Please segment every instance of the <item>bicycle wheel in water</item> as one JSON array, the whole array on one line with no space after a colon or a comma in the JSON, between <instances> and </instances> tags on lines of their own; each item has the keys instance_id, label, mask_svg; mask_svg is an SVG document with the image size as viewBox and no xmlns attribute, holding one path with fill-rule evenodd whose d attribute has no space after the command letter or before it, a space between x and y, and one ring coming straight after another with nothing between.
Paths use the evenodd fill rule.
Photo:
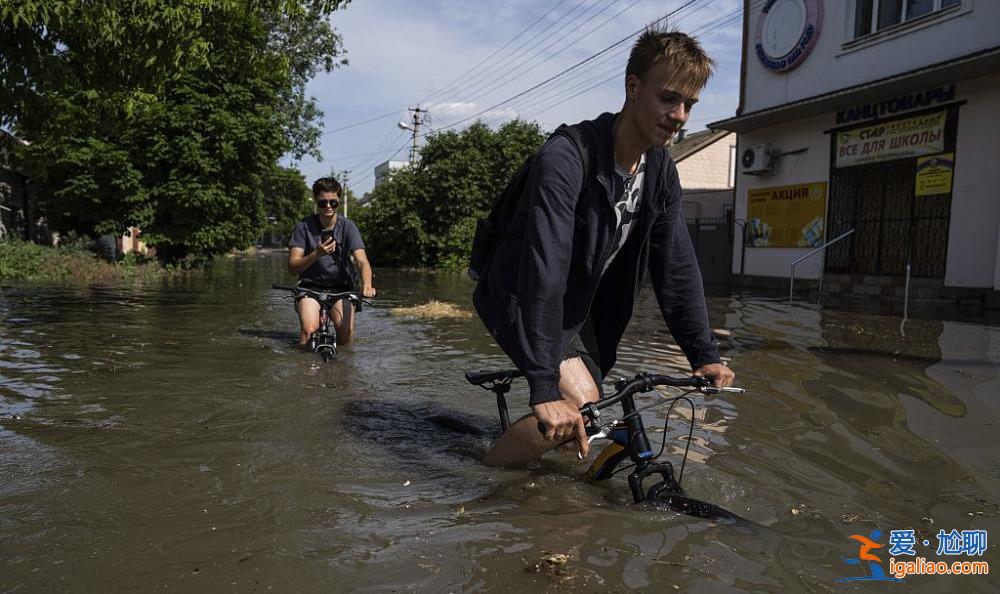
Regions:
<instances>
[{"instance_id":1,"label":"bicycle wheel in water","mask_svg":"<svg viewBox=\"0 0 1000 594\"><path fill-rule=\"evenodd\" d=\"M336 359L337 353L336 346L332 344L326 343L318 346L316 350L321 357L323 361L327 363L332 361Z\"/></svg>"}]
</instances>

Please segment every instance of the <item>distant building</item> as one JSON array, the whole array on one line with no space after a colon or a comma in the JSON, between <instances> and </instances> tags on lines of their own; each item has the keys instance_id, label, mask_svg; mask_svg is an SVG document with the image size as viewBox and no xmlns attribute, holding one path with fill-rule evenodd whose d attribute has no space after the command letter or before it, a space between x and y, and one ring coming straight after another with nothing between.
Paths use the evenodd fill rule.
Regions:
<instances>
[{"instance_id":1,"label":"distant building","mask_svg":"<svg viewBox=\"0 0 1000 594\"><path fill-rule=\"evenodd\" d=\"M965 289L980 291L985 303L1000 286L1000 201L997 197L996 165L1000 158L999 128L996 112L1000 94L1000 2L973 0L846 0L771 0L764 2L744 2L744 31L740 101L736 116L711 124L710 128L738 133L739 172L735 189L735 216L748 227L748 246L737 240L733 249L733 270L758 279L788 279L792 262L823 243L853 230L853 234L797 266L796 278L822 279L828 291L900 298L908 267L913 277L938 296L969 294Z\"/></svg>"},{"instance_id":2,"label":"distant building","mask_svg":"<svg viewBox=\"0 0 1000 594\"><path fill-rule=\"evenodd\" d=\"M27 197L27 179L23 172L13 164L13 153L18 146L27 146L28 143L5 131L0 130L0 239L13 235L24 238L30 236L25 214L28 208Z\"/></svg>"},{"instance_id":3,"label":"distant building","mask_svg":"<svg viewBox=\"0 0 1000 594\"><path fill-rule=\"evenodd\" d=\"M707 218L714 219L723 219L732 210L736 152L736 134L722 130L707 130L691 134L679 134L667 149L676 164L684 193L683 212L686 220Z\"/></svg>"},{"instance_id":4,"label":"distant building","mask_svg":"<svg viewBox=\"0 0 1000 594\"><path fill-rule=\"evenodd\" d=\"M392 172L409 166L409 163L404 161L393 161L389 160L377 165L374 170L375 180L374 186L376 186L388 179Z\"/></svg>"},{"instance_id":5,"label":"distant building","mask_svg":"<svg viewBox=\"0 0 1000 594\"><path fill-rule=\"evenodd\" d=\"M690 134L681 129L667 148L677 167L683 191L682 211L700 267L705 286L727 287L731 281L731 260L733 236L732 221L733 191L733 176L736 142L735 133L708 130Z\"/></svg>"}]
</instances>

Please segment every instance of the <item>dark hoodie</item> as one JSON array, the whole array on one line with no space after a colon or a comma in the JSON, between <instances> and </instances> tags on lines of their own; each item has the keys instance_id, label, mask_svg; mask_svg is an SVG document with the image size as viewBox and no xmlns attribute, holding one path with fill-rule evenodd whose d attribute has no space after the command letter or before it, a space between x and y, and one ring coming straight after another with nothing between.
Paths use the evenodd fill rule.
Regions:
<instances>
[{"instance_id":1,"label":"dark hoodie","mask_svg":"<svg viewBox=\"0 0 1000 594\"><path fill-rule=\"evenodd\" d=\"M485 325L517 367L523 371L530 386L530 405L559 400L559 367L569 343L592 312L602 375L606 375L615 363L618 344L633 313L633 307L647 270L666 324L694 368L720 361L717 346L709 327L701 277L692 244L681 213L682 195L676 166L663 148L647 150L639 224L602 277L616 228L612 124L616 114L607 113L578 125L597 151L591 178L583 181L583 165L578 151L566 137L552 136L537 155L523 196L491 262L482 274L474 293L474 304Z\"/></svg>"}]
</instances>

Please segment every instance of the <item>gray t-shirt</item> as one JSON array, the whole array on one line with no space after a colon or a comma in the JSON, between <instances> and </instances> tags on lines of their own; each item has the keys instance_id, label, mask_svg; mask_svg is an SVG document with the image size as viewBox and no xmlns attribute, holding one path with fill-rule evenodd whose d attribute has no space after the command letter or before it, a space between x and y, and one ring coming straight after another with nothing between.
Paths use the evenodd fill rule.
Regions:
<instances>
[{"instance_id":1,"label":"gray t-shirt","mask_svg":"<svg viewBox=\"0 0 1000 594\"><path fill-rule=\"evenodd\" d=\"M622 171L616 166L616 189L620 197L616 203L615 208L617 223L612 250L606 262L602 273L607 270L617 254L626 242L637 218L639 210L645 173L645 154L642 154L634 175Z\"/></svg>"},{"instance_id":2,"label":"gray t-shirt","mask_svg":"<svg viewBox=\"0 0 1000 594\"><path fill-rule=\"evenodd\" d=\"M327 287L343 287L348 285L351 279L351 270L347 267L354 266L349 257L355 250L365 249L360 232L356 224L342 215L338 215L333 228L337 249L333 254L323 256L299 275L299 280ZM288 248L301 247L306 255L316 250L321 241L322 226L318 215L310 215L296 224L288 244Z\"/></svg>"}]
</instances>

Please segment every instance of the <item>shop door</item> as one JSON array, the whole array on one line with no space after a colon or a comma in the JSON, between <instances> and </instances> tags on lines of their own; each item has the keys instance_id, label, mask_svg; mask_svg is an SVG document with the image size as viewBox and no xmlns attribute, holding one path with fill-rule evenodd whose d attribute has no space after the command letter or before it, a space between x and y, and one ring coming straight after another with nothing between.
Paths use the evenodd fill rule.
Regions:
<instances>
[{"instance_id":1,"label":"shop door","mask_svg":"<svg viewBox=\"0 0 1000 594\"><path fill-rule=\"evenodd\" d=\"M909 254L912 276L943 279L946 265L951 193L919 197L914 195L917 158L907 158L831 170L827 239L832 239L853 228L855 234L829 247L826 256L826 271L832 273L880 275L904 275ZM957 110L953 109L949 116L945 136L946 150L954 151L957 123Z\"/></svg>"}]
</instances>

